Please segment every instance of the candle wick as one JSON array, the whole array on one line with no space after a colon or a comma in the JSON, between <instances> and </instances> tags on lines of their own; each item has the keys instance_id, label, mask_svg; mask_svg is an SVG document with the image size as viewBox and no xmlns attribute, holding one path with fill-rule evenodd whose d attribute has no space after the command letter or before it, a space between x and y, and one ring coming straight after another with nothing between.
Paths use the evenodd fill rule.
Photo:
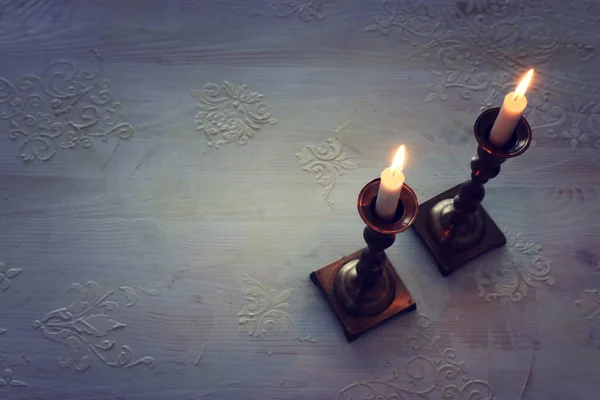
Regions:
<instances>
[{"instance_id":1,"label":"candle wick","mask_svg":"<svg viewBox=\"0 0 600 400\"><path fill-rule=\"evenodd\" d=\"M517 101L521 96L520 93L515 93L514 98L513 96L513 101Z\"/></svg>"}]
</instances>

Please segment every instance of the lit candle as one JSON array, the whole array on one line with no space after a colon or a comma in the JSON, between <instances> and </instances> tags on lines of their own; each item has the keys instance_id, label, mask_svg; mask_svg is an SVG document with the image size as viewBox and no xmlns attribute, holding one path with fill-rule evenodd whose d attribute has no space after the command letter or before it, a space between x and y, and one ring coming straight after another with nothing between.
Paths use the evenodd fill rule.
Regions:
<instances>
[{"instance_id":1,"label":"lit candle","mask_svg":"<svg viewBox=\"0 0 600 400\"><path fill-rule=\"evenodd\" d=\"M489 138L490 143L498 147L504 146L509 140L523 112L527 105L527 99L525 93L533 76L534 70L530 69L521 81L515 91L506 95L500 111L492 128Z\"/></svg>"},{"instance_id":2,"label":"lit candle","mask_svg":"<svg viewBox=\"0 0 600 400\"><path fill-rule=\"evenodd\" d=\"M405 155L405 145L400 146L390 167L383 170L381 174L381 179L376 202L376 213L379 218L387 220L393 220L396 213L397 207L405 177L402 171Z\"/></svg>"}]
</instances>

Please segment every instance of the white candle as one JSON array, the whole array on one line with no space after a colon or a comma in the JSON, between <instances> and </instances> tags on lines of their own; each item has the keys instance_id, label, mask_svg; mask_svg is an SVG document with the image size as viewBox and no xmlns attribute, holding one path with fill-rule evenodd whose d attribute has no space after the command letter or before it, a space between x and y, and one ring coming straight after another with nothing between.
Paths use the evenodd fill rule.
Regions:
<instances>
[{"instance_id":1,"label":"white candle","mask_svg":"<svg viewBox=\"0 0 600 400\"><path fill-rule=\"evenodd\" d=\"M402 171L405 155L405 147L403 144L398 150L390 167L383 170L381 174L381 179L378 193L376 201L376 213L379 218L387 220L393 220L395 215L405 177Z\"/></svg>"},{"instance_id":2,"label":"white candle","mask_svg":"<svg viewBox=\"0 0 600 400\"><path fill-rule=\"evenodd\" d=\"M525 94L533 75L534 70L530 69L519 84L516 90L506 95L500 111L492 128L489 138L490 143L498 147L504 146L509 140L523 112L527 105L527 100Z\"/></svg>"}]
</instances>

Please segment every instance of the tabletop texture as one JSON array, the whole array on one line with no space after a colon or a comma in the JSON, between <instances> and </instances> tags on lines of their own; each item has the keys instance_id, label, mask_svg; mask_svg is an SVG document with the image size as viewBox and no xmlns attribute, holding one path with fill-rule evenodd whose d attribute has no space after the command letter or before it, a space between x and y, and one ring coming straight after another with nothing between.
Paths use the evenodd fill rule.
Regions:
<instances>
[{"instance_id":1,"label":"tabletop texture","mask_svg":"<svg viewBox=\"0 0 600 400\"><path fill-rule=\"evenodd\" d=\"M293 400L597 400L600 387L600 56L600 2L591 0L0 0L0 400L189 400L195 399ZM405 177L422 202L470 178L470 160L477 148L472 125L483 110L498 106L530 67L536 70L524 115L532 128L533 140L527 152L503 164L501 174L486 184L485 208L504 232L508 244L472 261L445 279L413 230L400 233L386 253L417 304L417 310L395 318L349 343L322 294L310 281L309 273L364 246L362 221L355 206L360 189L388 166L399 144L406 144Z\"/></svg>"}]
</instances>

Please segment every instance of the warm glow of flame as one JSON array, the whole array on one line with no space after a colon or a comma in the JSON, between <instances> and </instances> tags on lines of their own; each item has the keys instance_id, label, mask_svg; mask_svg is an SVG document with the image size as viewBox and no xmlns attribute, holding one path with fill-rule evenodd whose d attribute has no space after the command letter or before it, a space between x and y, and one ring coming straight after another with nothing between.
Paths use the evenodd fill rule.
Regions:
<instances>
[{"instance_id":1,"label":"warm glow of flame","mask_svg":"<svg viewBox=\"0 0 600 400\"><path fill-rule=\"evenodd\" d=\"M515 91L515 95L514 99L515 101L519 99L520 97L524 96L527 90L532 78L534 71L533 69L530 69L520 82Z\"/></svg>"},{"instance_id":2,"label":"warm glow of flame","mask_svg":"<svg viewBox=\"0 0 600 400\"><path fill-rule=\"evenodd\" d=\"M405 146L401 145L397 151L397 152L392 162L390 169L392 170L392 174L396 174L397 172L401 172L402 170L405 158Z\"/></svg>"}]
</instances>

